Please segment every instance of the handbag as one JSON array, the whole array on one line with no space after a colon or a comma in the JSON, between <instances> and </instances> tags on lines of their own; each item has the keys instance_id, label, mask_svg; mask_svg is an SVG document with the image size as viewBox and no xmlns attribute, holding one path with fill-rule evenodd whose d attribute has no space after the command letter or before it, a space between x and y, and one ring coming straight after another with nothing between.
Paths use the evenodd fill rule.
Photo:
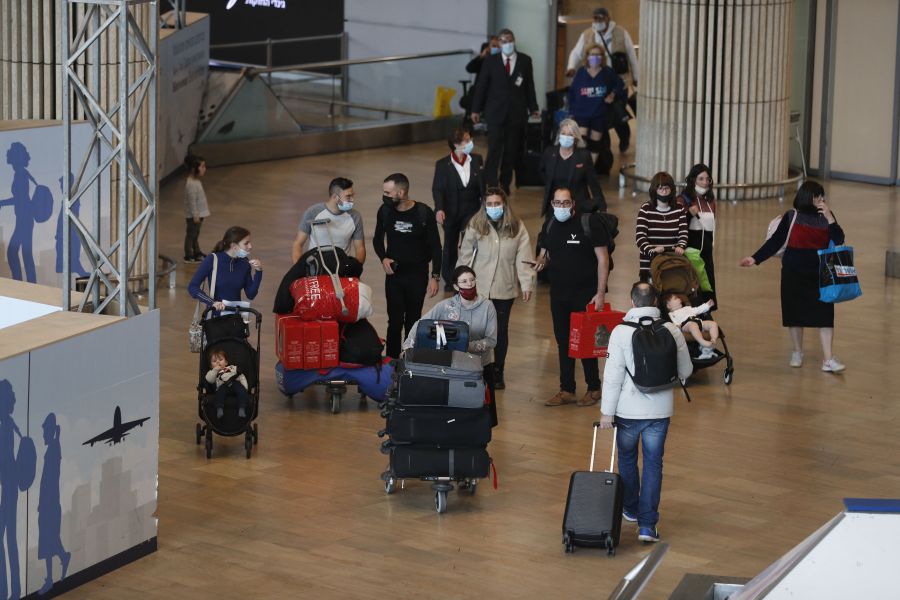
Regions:
<instances>
[{"instance_id":1,"label":"handbag","mask_svg":"<svg viewBox=\"0 0 900 600\"><path fill-rule=\"evenodd\" d=\"M847 301L857 298L862 294L854 264L852 246L835 246L834 242L830 242L828 248L818 250L819 262L819 298L820 302L835 303Z\"/></svg>"},{"instance_id":2,"label":"handbag","mask_svg":"<svg viewBox=\"0 0 900 600\"><path fill-rule=\"evenodd\" d=\"M584 312L576 312L570 313L568 357L573 358L587 359L607 357L609 338L614 328L623 321L626 313L611 309L609 304L605 303L602 311L596 311L594 304L589 302Z\"/></svg>"},{"instance_id":3,"label":"handbag","mask_svg":"<svg viewBox=\"0 0 900 600\"><path fill-rule=\"evenodd\" d=\"M204 344L203 335L203 329L201 323L201 310L202 302L198 299L195 309L192 321L189 327L189 348L192 353L200 353ZM210 287L208 296L214 299L216 283L217 267L217 256L213 252L213 266ZM201 283L201 290L204 288Z\"/></svg>"}]
</instances>

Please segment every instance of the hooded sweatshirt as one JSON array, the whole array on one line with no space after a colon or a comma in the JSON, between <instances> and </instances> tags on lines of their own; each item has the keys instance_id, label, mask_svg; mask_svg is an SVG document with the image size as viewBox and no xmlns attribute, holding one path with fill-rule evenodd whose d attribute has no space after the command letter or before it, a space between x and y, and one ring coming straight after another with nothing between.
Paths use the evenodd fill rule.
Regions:
<instances>
[{"instance_id":1,"label":"hooded sweatshirt","mask_svg":"<svg viewBox=\"0 0 900 600\"><path fill-rule=\"evenodd\" d=\"M673 413L673 388L651 393L642 392L636 388L627 372L634 373L634 355L632 345L632 336L636 330L632 327L619 325L611 332L608 348L608 357L606 361L603 378L601 411L603 415L613 415L628 419L659 419L671 417ZM685 379L691 375L693 368L689 352L684 338L680 330L673 323L664 323L675 339L677 348L677 369L679 378ZM643 317L660 318L660 311L655 306L629 309L623 320L636 323Z\"/></svg>"},{"instance_id":2,"label":"hooded sweatshirt","mask_svg":"<svg viewBox=\"0 0 900 600\"><path fill-rule=\"evenodd\" d=\"M468 323L469 331L468 353L480 355L483 367L494 362L493 350L497 342L497 324L496 311L493 303L480 294L471 306L464 306L458 294L438 303L422 316L422 319L461 321ZM414 347L418 321L411 329L407 338L402 346L404 350Z\"/></svg>"}]
</instances>

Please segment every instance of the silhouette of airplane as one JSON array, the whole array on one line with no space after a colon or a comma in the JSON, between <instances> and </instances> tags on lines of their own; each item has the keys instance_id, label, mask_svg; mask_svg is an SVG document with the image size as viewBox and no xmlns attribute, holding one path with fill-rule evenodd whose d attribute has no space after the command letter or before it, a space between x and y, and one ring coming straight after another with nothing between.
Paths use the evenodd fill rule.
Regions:
<instances>
[{"instance_id":1,"label":"silhouette of airplane","mask_svg":"<svg viewBox=\"0 0 900 600\"><path fill-rule=\"evenodd\" d=\"M92 446L98 442L106 442L109 446L122 442L123 438L128 435L128 431L138 426L142 426L143 422L147 421L150 417L144 418L122 423L120 408L117 406L114 413L114 418L113 427L107 430L93 438L84 442L83 445L88 445Z\"/></svg>"}]
</instances>

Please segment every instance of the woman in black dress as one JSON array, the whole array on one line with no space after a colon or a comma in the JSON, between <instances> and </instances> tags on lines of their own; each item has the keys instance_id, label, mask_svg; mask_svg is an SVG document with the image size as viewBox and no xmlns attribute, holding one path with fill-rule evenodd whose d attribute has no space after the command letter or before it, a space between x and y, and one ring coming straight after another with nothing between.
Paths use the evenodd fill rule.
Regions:
<instances>
[{"instance_id":1,"label":"woman in black dress","mask_svg":"<svg viewBox=\"0 0 900 600\"><path fill-rule=\"evenodd\" d=\"M793 348L790 367L801 367L803 360L802 342L804 328L814 327L819 329L823 353L822 371L838 373L844 370L845 366L833 356L832 349L834 329L834 304L819 301L819 267L818 250L827 248L830 241L840 246L844 241L844 233L826 202L823 187L815 182L807 181L798 190L793 203L794 208L784 214L775 232L756 253L741 260L739 265L746 267L757 265L776 254L783 247L781 279L781 302L783 327L789 327Z\"/></svg>"}]
</instances>

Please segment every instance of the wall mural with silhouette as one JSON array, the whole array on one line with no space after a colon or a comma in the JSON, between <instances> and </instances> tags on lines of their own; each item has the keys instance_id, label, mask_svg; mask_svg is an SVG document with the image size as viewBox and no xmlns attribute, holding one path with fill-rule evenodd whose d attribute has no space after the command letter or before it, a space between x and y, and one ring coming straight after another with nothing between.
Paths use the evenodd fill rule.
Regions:
<instances>
[{"instance_id":1,"label":"wall mural with silhouette","mask_svg":"<svg viewBox=\"0 0 900 600\"><path fill-rule=\"evenodd\" d=\"M0 598L18 599L30 594L53 596L73 587L73 575L156 537L156 490L158 455L158 413L159 381L158 312L153 312L0 361L0 594Z\"/></svg>"},{"instance_id":2,"label":"wall mural with silhouette","mask_svg":"<svg viewBox=\"0 0 900 600\"><path fill-rule=\"evenodd\" d=\"M63 256L62 202L64 177L63 156L64 131L61 125L42 126L0 131L0 277L9 277L17 280L56 286L62 286ZM73 276L87 275L90 262L82 247L80 239L72 228L70 242L70 259ZM90 127L86 124L78 124L73 129L72 137L73 153L73 170L77 168L90 141ZM91 202L86 198L73 204L73 210L84 222L91 223L93 216ZM103 184L101 192L101 231L108 229L108 184Z\"/></svg>"}]
</instances>

